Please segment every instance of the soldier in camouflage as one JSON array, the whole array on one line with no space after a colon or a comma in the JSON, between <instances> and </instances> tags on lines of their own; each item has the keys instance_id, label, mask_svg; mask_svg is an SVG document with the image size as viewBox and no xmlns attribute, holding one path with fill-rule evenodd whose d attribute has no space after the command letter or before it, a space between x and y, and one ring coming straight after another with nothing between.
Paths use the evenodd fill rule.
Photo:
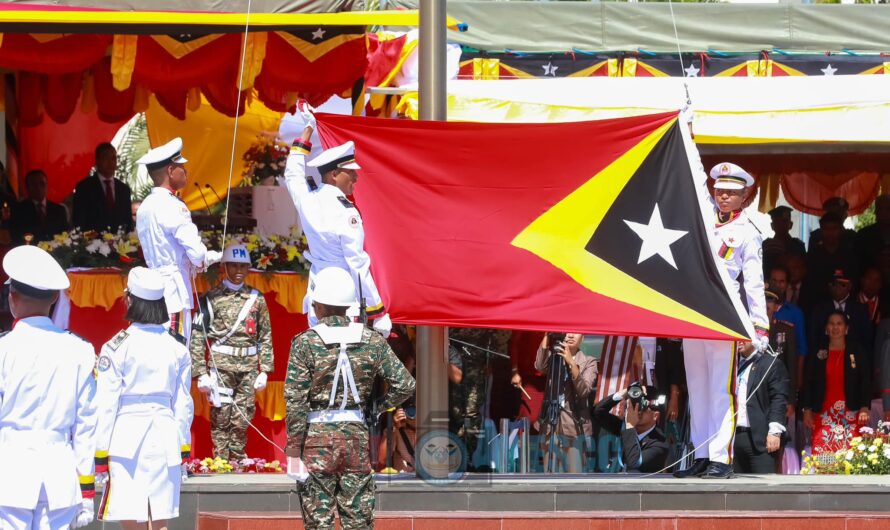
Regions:
<instances>
[{"instance_id":1,"label":"soldier in camouflage","mask_svg":"<svg viewBox=\"0 0 890 530\"><path fill-rule=\"evenodd\" d=\"M387 391L382 400L383 410L398 406L413 394L416 382L379 333L345 317L348 307L357 305L354 282L346 270L328 266L317 274L312 302L320 323L296 337L292 344L285 386L288 440L288 475L303 482L301 500L304 526L308 529L334 528L335 509L339 513L341 529L373 528L375 493L369 450L369 436L364 417L375 377L380 376L387 384Z\"/></svg>"},{"instance_id":2,"label":"soldier in camouflage","mask_svg":"<svg viewBox=\"0 0 890 530\"><path fill-rule=\"evenodd\" d=\"M489 354L487 350L508 355L511 331L505 330L474 328L450 328L449 339L455 339L450 345L452 359L449 363L458 366L453 358L455 352L460 355L460 368L462 372L462 378L459 384L449 381L449 429L463 439L471 460L476 448L479 436L482 431L483 420L481 410L485 400L485 385L489 364Z\"/></svg>"},{"instance_id":3,"label":"soldier in camouflage","mask_svg":"<svg viewBox=\"0 0 890 530\"><path fill-rule=\"evenodd\" d=\"M200 304L201 310L193 321L190 349L192 361L192 376L198 378L198 389L209 394L218 390L219 405L211 408L211 434L215 456L228 460L245 458L247 430L255 412L255 392L265 388L268 375L274 368L274 364L269 313L263 295L244 283L251 262L248 251L241 245L230 245L225 249L222 261L226 276L221 285L209 291ZM209 364L205 354L208 340L211 353Z\"/></svg>"}]
</instances>

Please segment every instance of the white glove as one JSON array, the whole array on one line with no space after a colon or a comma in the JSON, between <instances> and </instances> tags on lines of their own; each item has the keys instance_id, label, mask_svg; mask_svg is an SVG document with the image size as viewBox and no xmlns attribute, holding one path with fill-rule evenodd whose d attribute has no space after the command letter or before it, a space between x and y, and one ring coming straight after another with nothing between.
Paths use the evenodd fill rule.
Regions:
<instances>
[{"instance_id":1,"label":"white glove","mask_svg":"<svg viewBox=\"0 0 890 530\"><path fill-rule=\"evenodd\" d=\"M209 374L205 374L200 375L197 381L197 387L199 391L203 393L208 394L212 391L212 380Z\"/></svg>"},{"instance_id":2,"label":"white glove","mask_svg":"<svg viewBox=\"0 0 890 530\"><path fill-rule=\"evenodd\" d=\"M297 104L297 109L304 121L306 126L313 129L317 129L317 121L314 115L316 111L306 100L299 100Z\"/></svg>"},{"instance_id":3,"label":"white glove","mask_svg":"<svg viewBox=\"0 0 890 530\"><path fill-rule=\"evenodd\" d=\"M681 109L679 115L679 119L681 123L692 124L694 119L694 112L692 107L689 103L685 103Z\"/></svg>"},{"instance_id":4,"label":"white glove","mask_svg":"<svg viewBox=\"0 0 890 530\"><path fill-rule=\"evenodd\" d=\"M96 474L95 479L95 484L98 485L105 484L108 480L109 476L108 472L101 472Z\"/></svg>"},{"instance_id":5,"label":"white glove","mask_svg":"<svg viewBox=\"0 0 890 530\"><path fill-rule=\"evenodd\" d=\"M70 524L70 528L74 529L84 527L90 524L94 518L94 503L93 499L82 499L82 505L74 521Z\"/></svg>"},{"instance_id":6,"label":"white glove","mask_svg":"<svg viewBox=\"0 0 890 530\"><path fill-rule=\"evenodd\" d=\"M769 337L766 335L762 335L757 337L753 343L755 347L758 352L763 352L768 351L769 347Z\"/></svg>"},{"instance_id":7,"label":"white glove","mask_svg":"<svg viewBox=\"0 0 890 530\"><path fill-rule=\"evenodd\" d=\"M302 483L308 479L309 473L302 459L288 456L287 459L287 476L296 481Z\"/></svg>"},{"instance_id":8,"label":"white glove","mask_svg":"<svg viewBox=\"0 0 890 530\"><path fill-rule=\"evenodd\" d=\"M373 324L373 328L382 335L385 339L389 338L392 328L392 323L388 313L374 320Z\"/></svg>"},{"instance_id":9,"label":"white glove","mask_svg":"<svg viewBox=\"0 0 890 530\"><path fill-rule=\"evenodd\" d=\"M220 262L222 258L222 253L218 251L209 250L205 253L204 266L205 269L216 263Z\"/></svg>"},{"instance_id":10,"label":"white glove","mask_svg":"<svg viewBox=\"0 0 890 530\"><path fill-rule=\"evenodd\" d=\"M184 463L182 464L181 465L181 482L185 482L188 478L188 465Z\"/></svg>"},{"instance_id":11,"label":"white glove","mask_svg":"<svg viewBox=\"0 0 890 530\"><path fill-rule=\"evenodd\" d=\"M265 389L267 385L267 380L268 378L266 372L260 372L257 377L255 381L254 386L255 391L259 391Z\"/></svg>"}]
</instances>

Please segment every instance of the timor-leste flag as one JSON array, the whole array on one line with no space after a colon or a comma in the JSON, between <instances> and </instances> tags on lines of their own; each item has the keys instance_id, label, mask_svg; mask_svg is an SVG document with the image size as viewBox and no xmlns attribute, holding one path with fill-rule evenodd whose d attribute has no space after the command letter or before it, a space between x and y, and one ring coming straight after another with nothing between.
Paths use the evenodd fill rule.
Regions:
<instances>
[{"instance_id":1,"label":"timor-leste flag","mask_svg":"<svg viewBox=\"0 0 890 530\"><path fill-rule=\"evenodd\" d=\"M410 121L319 115L319 131L326 146L355 140L359 177L354 195L364 223L366 248L377 285L393 320L409 324L568 331L596 334L635 335L744 340L754 334L737 292L730 292L728 275L712 249L714 211L708 196L705 175L685 125L681 127L676 113L597 121L550 124L506 124Z\"/></svg>"}]
</instances>

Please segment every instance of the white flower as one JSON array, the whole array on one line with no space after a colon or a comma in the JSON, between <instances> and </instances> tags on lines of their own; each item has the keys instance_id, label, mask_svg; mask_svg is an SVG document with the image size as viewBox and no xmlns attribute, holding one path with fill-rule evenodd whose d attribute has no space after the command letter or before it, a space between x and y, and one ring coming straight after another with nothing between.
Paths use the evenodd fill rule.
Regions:
<instances>
[{"instance_id":1,"label":"white flower","mask_svg":"<svg viewBox=\"0 0 890 530\"><path fill-rule=\"evenodd\" d=\"M93 240L85 247L86 251L93 254L99 251L100 246L104 244L102 241L97 239L98 240Z\"/></svg>"},{"instance_id":2,"label":"white flower","mask_svg":"<svg viewBox=\"0 0 890 530\"><path fill-rule=\"evenodd\" d=\"M849 449L846 453L845 458L847 461L851 461L852 460L854 455L853 451L849 451Z\"/></svg>"},{"instance_id":3,"label":"white flower","mask_svg":"<svg viewBox=\"0 0 890 530\"><path fill-rule=\"evenodd\" d=\"M858 450L861 451L865 451L866 449L866 445L864 444L859 444L857 447Z\"/></svg>"},{"instance_id":4,"label":"white flower","mask_svg":"<svg viewBox=\"0 0 890 530\"><path fill-rule=\"evenodd\" d=\"M105 257L109 256L112 250L110 245L107 242L103 241L101 241L98 250L101 255Z\"/></svg>"},{"instance_id":5,"label":"white flower","mask_svg":"<svg viewBox=\"0 0 890 530\"><path fill-rule=\"evenodd\" d=\"M883 450L883 454L884 458L889 459L890 459L890 445L884 445Z\"/></svg>"}]
</instances>

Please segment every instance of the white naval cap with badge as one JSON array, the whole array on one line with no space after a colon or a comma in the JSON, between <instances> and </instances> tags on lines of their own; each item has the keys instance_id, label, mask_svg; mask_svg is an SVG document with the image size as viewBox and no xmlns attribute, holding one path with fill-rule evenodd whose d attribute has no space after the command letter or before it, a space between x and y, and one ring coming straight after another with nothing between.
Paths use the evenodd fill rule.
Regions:
<instances>
[{"instance_id":1,"label":"white naval cap with badge","mask_svg":"<svg viewBox=\"0 0 890 530\"><path fill-rule=\"evenodd\" d=\"M754 185L754 179L751 175L738 165L728 162L723 162L714 166L710 172L710 178L714 180L714 189L721 189L740 190Z\"/></svg>"},{"instance_id":2,"label":"white naval cap with badge","mask_svg":"<svg viewBox=\"0 0 890 530\"><path fill-rule=\"evenodd\" d=\"M312 160L307 163L308 166L318 168L319 174L322 176L328 172L335 169L360 170L361 168L355 160L355 146L353 141L348 141L345 143L331 148L324 151Z\"/></svg>"},{"instance_id":3,"label":"white naval cap with badge","mask_svg":"<svg viewBox=\"0 0 890 530\"><path fill-rule=\"evenodd\" d=\"M145 165L147 170L151 171L162 168L173 163L180 164L184 164L189 161L182 156L183 143L182 138L178 137L165 144L151 150L136 161L137 163Z\"/></svg>"},{"instance_id":4,"label":"white naval cap with badge","mask_svg":"<svg viewBox=\"0 0 890 530\"><path fill-rule=\"evenodd\" d=\"M143 300L154 301L160 300L164 298L165 285L163 277L157 271L142 267L135 267L128 273L128 278L127 289L130 294Z\"/></svg>"},{"instance_id":5,"label":"white naval cap with badge","mask_svg":"<svg viewBox=\"0 0 890 530\"><path fill-rule=\"evenodd\" d=\"M51 254L35 246L23 245L10 250L3 258L3 269L9 278L7 282L13 290L31 298L47 300L58 294L58 292L70 287L70 282L66 273Z\"/></svg>"},{"instance_id":6,"label":"white naval cap with badge","mask_svg":"<svg viewBox=\"0 0 890 530\"><path fill-rule=\"evenodd\" d=\"M250 255L245 245L238 244L230 244L224 248L221 263L241 263L250 265L252 264Z\"/></svg>"}]
</instances>

